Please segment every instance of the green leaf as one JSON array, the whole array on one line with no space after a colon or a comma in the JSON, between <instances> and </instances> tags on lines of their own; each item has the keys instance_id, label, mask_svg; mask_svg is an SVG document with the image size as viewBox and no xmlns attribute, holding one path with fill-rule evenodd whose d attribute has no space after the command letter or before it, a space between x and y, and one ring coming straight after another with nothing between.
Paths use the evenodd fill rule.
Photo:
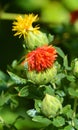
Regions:
<instances>
[{"instance_id":1,"label":"green leaf","mask_svg":"<svg viewBox=\"0 0 78 130\"><path fill-rule=\"evenodd\" d=\"M68 65L68 60L66 55L64 58L64 63L63 64L66 70L70 70L70 67Z\"/></svg>"},{"instance_id":2,"label":"green leaf","mask_svg":"<svg viewBox=\"0 0 78 130\"><path fill-rule=\"evenodd\" d=\"M76 118L73 119L74 127L78 130L78 119Z\"/></svg>"},{"instance_id":3,"label":"green leaf","mask_svg":"<svg viewBox=\"0 0 78 130\"><path fill-rule=\"evenodd\" d=\"M59 55L63 58L65 57L65 55L63 51L58 47L55 47L56 50Z\"/></svg>"},{"instance_id":4,"label":"green leaf","mask_svg":"<svg viewBox=\"0 0 78 130\"><path fill-rule=\"evenodd\" d=\"M4 122L3 118L0 116L0 124L3 124Z\"/></svg>"},{"instance_id":5,"label":"green leaf","mask_svg":"<svg viewBox=\"0 0 78 130\"><path fill-rule=\"evenodd\" d=\"M8 103L8 102L11 97L11 95L9 93L5 94L4 94L3 90L0 96L0 106L4 106L3 105Z\"/></svg>"},{"instance_id":6,"label":"green leaf","mask_svg":"<svg viewBox=\"0 0 78 130\"><path fill-rule=\"evenodd\" d=\"M74 97L78 97L78 91L73 89L74 88L69 88L68 91L70 95Z\"/></svg>"},{"instance_id":7,"label":"green leaf","mask_svg":"<svg viewBox=\"0 0 78 130\"><path fill-rule=\"evenodd\" d=\"M12 68L16 68L18 64L17 60L14 60L12 63Z\"/></svg>"},{"instance_id":8,"label":"green leaf","mask_svg":"<svg viewBox=\"0 0 78 130\"><path fill-rule=\"evenodd\" d=\"M37 112L40 112L41 110L41 100L36 100L35 98L35 108Z\"/></svg>"},{"instance_id":9,"label":"green leaf","mask_svg":"<svg viewBox=\"0 0 78 130\"><path fill-rule=\"evenodd\" d=\"M21 97L25 97L29 95L28 87L26 86L24 87L19 91L18 95Z\"/></svg>"},{"instance_id":10,"label":"green leaf","mask_svg":"<svg viewBox=\"0 0 78 130\"><path fill-rule=\"evenodd\" d=\"M26 112L30 117L32 117L36 116L37 111L35 109L31 109Z\"/></svg>"},{"instance_id":11,"label":"green leaf","mask_svg":"<svg viewBox=\"0 0 78 130\"><path fill-rule=\"evenodd\" d=\"M66 118L72 118L73 110L71 109L71 105L66 105L64 108L63 106L62 113L68 117Z\"/></svg>"},{"instance_id":12,"label":"green leaf","mask_svg":"<svg viewBox=\"0 0 78 130\"><path fill-rule=\"evenodd\" d=\"M51 120L48 119L42 116L35 116L32 120L36 122L38 122L45 125L46 126L50 125L52 123Z\"/></svg>"},{"instance_id":13,"label":"green leaf","mask_svg":"<svg viewBox=\"0 0 78 130\"><path fill-rule=\"evenodd\" d=\"M64 91L60 90L57 90L56 93L57 94L61 97L64 97L66 94L65 95Z\"/></svg>"},{"instance_id":14,"label":"green leaf","mask_svg":"<svg viewBox=\"0 0 78 130\"><path fill-rule=\"evenodd\" d=\"M60 73L56 75L56 84L59 85L61 84L61 80L66 77L66 75L62 73Z\"/></svg>"},{"instance_id":15,"label":"green leaf","mask_svg":"<svg viewBox=\"0 0 78 130\"><path fill-rule=\"evenodd\" d=\"M53 41L54 37L53 35L49 34L48 37L49 43Z\"/></svg>"},{"instance_id":16,"label":"green leaf","mask_svg":"<svg viewBox=\"0 0 78 130\"><path fill-rule=\"evenodd\" d=\"M8 84L2 79L0 79L0 88L2 86L6 86Z\"/></svg>"},{"instance_id":17,"label":"green leaf","mask_svg":"<svg viewBox=\"0 0 78 130\"><path fill-rule=\"evenodd\" d=\"M9 76L4 73L1 71L0 72L0 89L1 93L2 91L7 89L7 83L9 79Z\"/></svg>"},{"instance_id":18,"label":"green leaf","mask_svg":"<svg viewBox=\"0 0 78 130\"><path fill-rule=\"evenodd\" d=\"M68 75L66 76L69 81L74 82L75 80L75 76L71 75Z\"/></svg>"},{"instance_id":19,"label":"green leaf","mask_svg":"<svg viewBox=\"0 0 78 130\"><path fill-rule=\"evenodd\" d=\"M69 125L65 127L64 130L76 130L70 125Z\"/></svg>"},{"instance_id":20,"label":"green leaf","mask_svg":"<svg viewBox=\"0 0 78 130\"><path fill-rule=\"evenodd\" d=\"M0 79L4 80L5 82L8 78L8 74L7 76L4 72L0 71Z\"/></svg>"},{"instance_id":21,"label":"green leaf","mask_svg":"<svg viewBox=\"0 0 78 130\"><path fill-rule=\"evenodd\" d=\"M19 104L17 100L18 99L16 99L12 97L11 96L11 101L10 105L11 109L13 109L17 108Z\"/></svg>"},{"instance_id":22,"label":"green leaf","mask_svg":"<svg viewBox=\"0 0 78 130\"><path fill-rule=\"evenodd\" d=\"M15 74L11 72L8 72L12 80L17 84L26 84L26 79L24 79Z\"/></svg>"},{"instance_id":23,"label":"green leaf","mask_svg":"<svg viewBox=\"0 0 78 130\"><path fill-rule=\"evenodd\" d=\"M57 127L60 127L64 125L65 123L65 119L63 117L59 116L57 116L57 117L53 119L53 125Z\"/></svg>"},{"instance_id":24,"label":"green leaf","mask_svg":"<svg viewBox=\"0 0 78 130\"><path fill-rule=\"evenodd\" d=\"M50 85L46 86L47 85L44 86L45 88L44 94L47 94L45 93L52 95L54 95L54 90Z\"/></svg>"}]
</instances>

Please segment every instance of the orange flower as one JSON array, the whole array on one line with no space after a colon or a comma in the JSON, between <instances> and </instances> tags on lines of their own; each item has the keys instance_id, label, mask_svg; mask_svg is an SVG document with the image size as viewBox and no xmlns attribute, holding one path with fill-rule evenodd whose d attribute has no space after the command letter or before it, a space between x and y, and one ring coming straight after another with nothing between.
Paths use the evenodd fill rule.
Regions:
<instances>
[{"instance_id":1,"label":"orange flower","mask_svg":"<svg viewBox=\"0 0 78 130\"><path fill-rule=\"evenodd\" d=\"M25 65L27 62L28 64L28 69L31 70L36 70L37 72L45 70L48 68L52 67L54 62L55 61L57 56L56 51L54 47L50 45L51 46L46 46L40 47L35 50L30 52L26 55L26 59L24 60L22 64Z\"/></svg>"}]
</instances>

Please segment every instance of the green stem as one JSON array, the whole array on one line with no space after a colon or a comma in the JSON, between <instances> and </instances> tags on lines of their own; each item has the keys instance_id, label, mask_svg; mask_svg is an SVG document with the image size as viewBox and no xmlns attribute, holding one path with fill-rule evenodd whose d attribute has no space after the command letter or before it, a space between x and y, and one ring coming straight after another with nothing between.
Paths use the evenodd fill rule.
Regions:
<instances>
[{"instance_id":1,"label":"green stem","mask_svg":"<svg viewBox=\"0 0 78 130\"><path fill-rule=\"evenodd\" d=\"M55 83L52 83L54 89L56 89L56 87Z\"/></svg>"},{"instance_id":2,"label":"green stem","mask_svg":"<svg viewBox=\"0 0 78 130\"><path fill-rule=\"evenodd\" d=\"M11 13L0 12L0 19L3 20L15 20L15 19L18 15L22 15L23 16L25 14L21 14Z\"/></svg>"},{"instance_id":3,"label":"green stem","mask_svg":"<svg viewBox=\"0 0 78 130\"><path fill-rule=\"evenodd\" d=\"M18 17L20 14L23 18L25 14L10 13L6 12L0 10L0 20L15 20L17 16ZM47 22L43 22L40 18L39 21L41 23L43 23L48 25L52 24L50 25L56 26L57 24L55 22L55 24L51 22L52 23L48 22L50 23Z\"/></svg>"}]
</instances>

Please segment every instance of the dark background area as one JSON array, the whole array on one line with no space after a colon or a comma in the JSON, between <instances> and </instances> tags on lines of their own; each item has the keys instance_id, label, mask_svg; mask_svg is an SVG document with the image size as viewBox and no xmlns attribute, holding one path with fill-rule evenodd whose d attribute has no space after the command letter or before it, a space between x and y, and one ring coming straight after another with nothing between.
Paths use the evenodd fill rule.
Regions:
<instances>
[{"instance_id":1,"label":"dark background area","mask_svg":"<svg viewBox=\"0 0 78 130\"><path fill-rule=\"evenodd\" d=\"M14 21L10 20L0 20L0 69L4 71L6 71L7 67L7 65L10 65L14 59L18 59L20 56L23 49L22 46L21 41L22 43L22 39L17 38L19 37L15 37L13 36L12 27L12 22ZM15 12L19 13L22 11L20 10L15 6L13 5L13 1L11 0L0 0L0 4L1 10L2 10L6 8L7 12Z\"/></svg>"}]
</instances>

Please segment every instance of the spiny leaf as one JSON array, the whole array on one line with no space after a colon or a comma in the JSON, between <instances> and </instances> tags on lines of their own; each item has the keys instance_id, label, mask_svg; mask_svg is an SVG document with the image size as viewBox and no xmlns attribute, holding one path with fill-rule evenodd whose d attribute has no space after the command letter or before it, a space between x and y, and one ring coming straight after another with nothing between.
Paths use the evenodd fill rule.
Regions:
<instances>
[{"instance_id":1,"label":"spiny leaf","mask_svg":"<svg viewBox=\"0 0 78 130\"><path fill-rule=\"evenodd\" d=\"M70 70L71 69L68 65L68 60L66 55L64 58L64 63L63 63L66 70Z\"/></svg>"},{"instance_id":2,"label":"spiny leaf","mask_svg":"<svg viewBox=\"0 0 78 130\"><path fill-rule=\"evenodd\" d=\"M26 86L24 87L20 90L18 94L20 97L24 97L29 95L28 87Z\"/></svg>"},{"instance_id":3,"label":"spiny leaf","mask_svg":"<svg viewBox=\"0 0 78 130\"><path fill-rule=\"evenodd\" d=\"M74 97L78 97L78 89L76 90L72 89L74 88L69 88L68 90L70 95Z\"/></svg>"},{"instance_id":4,"label":"spiny leaf","mask_svg":"<svg viewBox=\"0 0 78 130\"><path fill-rule=\"evenodd\" d=\"M42 116L35 116L35 118L34 116L32 120L36 122L38 122L45 125L46 126L50 125L52 123L50 119L49 121L49 119Z\"/></svg>"},{"instance_id":5,"label":"spiny leaf","mask_svg":"<svg viewBox=\"0 0 78 130\"><path fill-rule=\"evenodd\" d=\"M57 127L63 126L65 123L65 119L63 117L59 116L53 119L53 125Z\"/></svg>"},{"instance_id":6,"label":"spiny leaf","mask_svg":"<svg viewBox=\"0 0 78 130\"><path fill-rule=\"evenodd\" d=\"M8 71L8 73L13 81L17 84L26 84L26 79L24 79L13 73Z\"/></svg>"},{"instance_id":7,"label":"spiny leaf","mask_svg":"<svg viewBox=\"0 0 78 130\"><path fill-rule=\"evenodd\" d=\"M56 50L59 55L63 58L65 57L65 55L63 51L58 47L55 47Z\"/></svg>"}]
</instances>

